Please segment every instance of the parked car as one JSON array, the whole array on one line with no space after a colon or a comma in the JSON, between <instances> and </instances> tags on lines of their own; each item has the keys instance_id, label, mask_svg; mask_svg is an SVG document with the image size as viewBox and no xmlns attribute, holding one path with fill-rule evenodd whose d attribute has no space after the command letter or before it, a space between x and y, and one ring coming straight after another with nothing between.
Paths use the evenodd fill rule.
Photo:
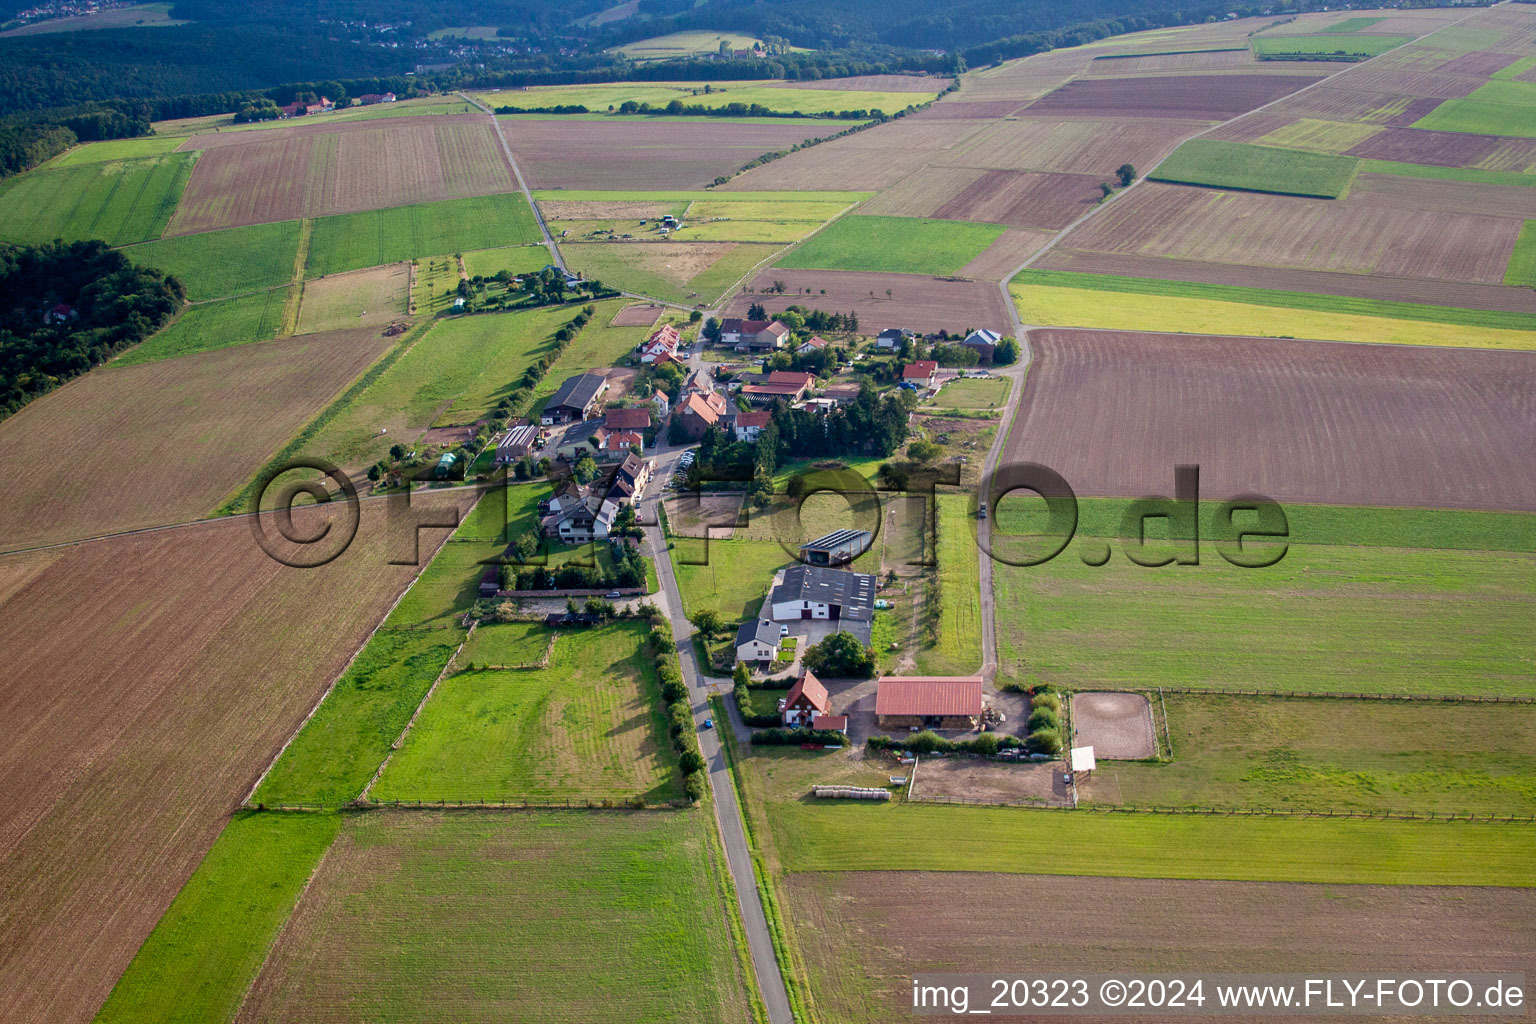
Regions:
<instances>
[{"instance_id":1,"label":"parked car","mask_svg":"<svg viewBox=\"0 0 1536 1024\"><path fill-rule=\"evenodd\" d=\"M713 724L712 719L706 718L703 723L703 728L707 730L713 729Z\"/></svg>"},{"instance_id":2,"label":"parked car","mask_svg":"<svg viewBox=\"0 0 1536 1024\"><path fill-rule=\"evenodd\" d=\"M605 599L611 600L620 599L623 595L618 591L611 591L605 595Z\"/></svg>"},{"instance_id":3,"label":"parked car","mask_svg":"<svg viewBox=\"0 0 1536 1024\"><path fill-rule=\"evenodd\" d=\"M789 626L781 624L780 629L780 637L787 637L789 634Z\"/></svg>"},{"instance_id":4,"label":"parked car","mask_svg":"<svg viewBox=\"0 0 1536 1024\"><path fill-rule=\"evenodd\" d=\"M988 517L988 508L987 503L983 502L979 504L978 514L978 518L985 519Z\"/></svg>"}]
</instances>

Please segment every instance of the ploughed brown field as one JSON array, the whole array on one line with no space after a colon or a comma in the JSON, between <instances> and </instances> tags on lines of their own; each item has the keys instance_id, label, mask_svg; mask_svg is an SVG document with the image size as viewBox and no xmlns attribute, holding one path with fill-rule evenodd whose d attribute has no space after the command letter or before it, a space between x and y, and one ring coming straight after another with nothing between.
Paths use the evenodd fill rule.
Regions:
<instances>
[{"instance_id":1,"label":"ploughed brown field","mask_svg":"<svg viewBox=\"0 0 1536 1024\"><path fill-rule=\"evenodd\" d=\"M751 282L752 291L739 293L730 301L726 316L745 316L750 304L761 303L771 315L793 304L830 311L855 312L859 318L861 333L874 334L887 327L896 326L927 332L985 327L1007 333L1012 321L999 289L994 282L947 280L921 275L887 274L770 268ZM788 287L784 295L770 295L764 290L780 280Z\"/></svg>"},{"instance_id":2,"label":"ploughed brown field","mask_svg":"<svg viewBox=\"0 0 1536 1024\"><path fill-rule=\"evenodd\" d=\"M723 190L799 190L840 189L866 191L888 188L915 171L958 150L964 141L995 122L991 120L925 120L905 118L793 153L756 168L733 179Z\"/></svg>"},{"instance_id":3,"label":"ploughed brown field","mask_svg":"<svg viewBox=\"0 0 1536 1024\"><path fill-rule=\"evenodd\" d=\"M1055 247L1035 265L1040 268L1317 293L1446 306L1536 313L1536 290L1498 285L1484 285L1293 269L1280 269L1160 257L1085 252Z\"/></svg>"},{"instance_id":4,"label":"ploughed brown field","mask_svg":"<svg viewBox=\"0 0 1536 1024\"><path fill-rule=\"evenodd\" d=\"M536 120L508 119L501 127L531 188L642 190L689 189L707 186L717 176L729 174L766 152L786 149L809 138L832 134L848 125L836 122L794 123L671 122L666 119L630 121Z\"/></svg>"},{"instance_id":5,"label":"ploughed brown field","mask_svg":"<svg viewBox=\"0 0 1536 1024\"><path fill-rule=\"evenodd\" d=\"M1429 977L1447 971L1533 972L1536 965L1536 891L1524 889L1365 886L1028 876L978 873L860 872L789 874L783 888L821 1018L847 1024L881 1024L910 1017L913 972L1001 972L1010 977L1084 973L1118 973L1168 976L1182 972L1400 972ZM978 908L1011 908L1013 913L978 914ZM1466 1017L1461 1020L1496 1021L1505 1017ZM1168 1018L1122 1017L1126 1022Z\"/></svg>"},{"instance_id":6,"label":"ploughed brown field","mask_svg":"<svg viewBox=\"0 0 1536 1024\"><path fill-rule=\"evenodd\" d=\"M1017 99L1007 99L984 101L951 100L947 98L909 116L909 119L928 120L975 120L1001 118L1008 116L1021 107L1024 101Z\"/></svg>"},{"instance_id":7,"label":"ploughed brown field","mask_svg":"<svg viewBox=\"0 0 1536 1024\"><path fill-rule=\"evenodd\" d=\"M1012 276L1027 259L1049 242L1053 234L1048 230L1009 228L985 250L960 269L958 276L988 281L1002 281Z\"/></svg>"},{"instance_id":8,"label":"ploughed brown field","mask_svg":"<svg viewBox=\"0 0 1536 1024\"><path fill-rule=\"evenodd\" d=\"M1121 164L1128 162L1143 170L1152 168L1185 139L1210 127L1207 121L1164 119L1129 120L1029 117L1011 121L993 122L934 161L943 164L1005 170L1030 170L1091 174L1107 181Z\"/></svg>"},{"instance_id":9,"label":"ploughed brown field","mask_svg":"<svg viewBox=\"0 0 1536 1024\"><path fill-rule=\"evenodd\" d=\"M1425 212L1388 203L1328 200L1216 190L1146 182L1063 238L1064 247L1088 251L1311 270L1500 285L1523 220L1518 217Z\"/></svg>"},{"instance_id":10,"label":"ploughed brown field","mask_svg":"<svg viewBox=\"0 0 1536 1024\"><path fill-rule=\"evenodd\" d=\"M1247 47L1234 45L1233 49L1219 49L1178 54L1171 53L1096 59L1087 64L1086 73L1093 77L1123 75L1153 72L1209 70L1225 70L1239 68L1257 69L1259 63Z\"/></svg>"},{"instance_id":11,"label":"ploughed brown field","mask_svg":"<svg viewBox=\"0 0 1536 1024\"><path fill-rule=\"evenodd\" d=\"M0 502L0 536L6 549L61 542L191 519L207 513L245 484L278 448L388 348L390 341L371 328L256 343L130 366L100 368L35 401L0 424L0 449L13 453L5 502Z\"/></svg>"},{"instance_id":12,"label":"ploughed brown field","mask_svg":"<svg viewBox=\"0 0 1536 1024\"><path fill-rule=\"evenodd\" d=\"M1027 108L1030 115L1106 117L1110 116L1187 118L1223 120L1259 107L1320 80L1323 76L1248 74L1223 74L1075 80L1035 101Z\"/></svg>"},{"instance_id":13,"label":"ploughed brown field","mask_svg":"<svg viewBox=\"0 0 1536 1024\"><path fill-rule=\"evenodd\" d=\"M1356 121L1393 126L1407 126L1426 115L1443 101L1433 97L1416 97L1356 88L1349 84L1352 80L1347 78L1308 91L1302 95L1286 99L1271 109L1275 111L1329 120Z\"/></svg>"},{"instance_id":14,"label":"ploughed brown field","mask_svg":"<svg viewBox=\"0 0 1536 1024\"><path fill-rule=\"evenodd\" d=\"M1094 207L1101 199L1100 178L1089 175L1052 174L993 170L985 173L956 197L943 204L931 215L937 218L998 223L1019 227L1063 228Z\"/></svg>"},{"instance_id":15,"label":"ploughed brown field","mask_svg":"<svg viewBox=\"0 0 1536 1024\"><path fill-rule=\"evenodd\" d=\"M0 712L8 739L0 751L0 890L7 894L0 920L0 974L11 1024L89 1022L151 929L217 837L228 815L418 569L391 565L383 501L365 501L355 542L340 558L317 570L287 569L257 548L248 519L228 519L78 545L53 552L0 557L0 644L7 653L7 671L0 675ZM423 504L466 503L465 491L417 496ZM447 531L425 531L420 548L425 561ZM297 530L315 529L314 508L295 513Z\"/></svg>"},{"instance_id":16,"label":"ploughed brown field","mask_svg":"<svg viewBox=\"0 0 1536 1024\"><path fill-rule=\"evenodd\" d=\"M1346 151L1351 155L1364 158L1453 167L1471 166L1494 152L1502 140L1496 137L1410 128L1389 128Z\"/></svg>"},{"instance_id":17,"label":"ploughed brown field","mask_svg":"<svg viewBox=\"0 0 1536 1024\"><path fill-rule=\"evenodd\" d=\"M1536 391L1536 357L1529 353L1103 331L1037 330L1029 334L1035 357L1005 459L1045 464L1063 475L1079 495L1134 496L1170 493L1175 463L1199 464L1201 496L1217 500L1255 491L1281 501L1343 505L1536 510L1536 478L1529 473L1530 452L1536 451L1536 422L1529 397Z\"/></svg>"},{"instance_id":18,"label":"ploughed brown field","mask_svg":"<svg viewBox=\"0 0 1536 1024\"><path fill-rule=\"evenodd\" d=\"M514 191L511 171L488 117L477 114L440 117L414 117L342 123L320 131L321 126L194 137L214 143L200 156L166 234L172 235L263 222L368 210L427 201Z\"/></svg>"}]
</instances>

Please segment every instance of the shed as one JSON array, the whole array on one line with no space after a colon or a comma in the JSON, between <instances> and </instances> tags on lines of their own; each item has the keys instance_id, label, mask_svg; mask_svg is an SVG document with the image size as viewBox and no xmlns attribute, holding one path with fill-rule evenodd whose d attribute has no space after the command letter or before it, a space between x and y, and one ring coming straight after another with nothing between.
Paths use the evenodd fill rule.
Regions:
<instances>
[{"instance_id":1,"label":"shed","mask_svg":"<svg viewBox=\"0 0 1536 1024\"><path fill-rule=\"evenodd\" d=\"M983 680L981 676L961 677L906 677L886 676L877 681L876 714L879 727L886 729L930 728L948 730L969 730L975 728L983 710Z\"/></svg>"}]
</instances>

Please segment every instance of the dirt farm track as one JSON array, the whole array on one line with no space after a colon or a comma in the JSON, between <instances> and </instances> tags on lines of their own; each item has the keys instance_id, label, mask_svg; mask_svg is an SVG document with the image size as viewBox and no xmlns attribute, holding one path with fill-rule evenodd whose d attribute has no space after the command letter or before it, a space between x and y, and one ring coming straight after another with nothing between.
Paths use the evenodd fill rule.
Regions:
<instances>
[{"instance_id":1,"label":"dirt farm track","mask_svg":"<svg viewBox=\"0 0 1536 1024\"><path fill-rule=\"evenodd\" d=\"M1043 463L1061 473L1079 495L1134 496L1169 493L1176 463L1199 464L1202 497L1219 500L1254 491L1280 501L1377 506L1536 510L1536 478L1528 471L1536 442L1536 354L1102 331L1038 330L1030 334L1036 357L1005 459Z\"/></svg>"}]
</instances>

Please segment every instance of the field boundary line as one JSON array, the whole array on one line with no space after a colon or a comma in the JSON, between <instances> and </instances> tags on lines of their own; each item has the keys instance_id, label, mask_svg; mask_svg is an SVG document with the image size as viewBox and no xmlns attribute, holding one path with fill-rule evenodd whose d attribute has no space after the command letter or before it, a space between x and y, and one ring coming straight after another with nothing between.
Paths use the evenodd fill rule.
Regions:
<instances>
[{"instance_id":1,"label":"field boundary line","mask_svg":"<svg viewBox=\"0 0 1536 1024\"><path fill-rule=\"evenodd\" d=\"M1435 703L1536 704L1536 696L1507 695L1444 694L1382 692L1378 693L1339 691L1278 690L1251 688L1229 689L1206 687L1158 686L1160 699L1164 690L1178 695L1280 698L1334 700L1426 702ZM1147 693L1147 689L1113 684L1106 684L1063 692L1074 693L1106 692L1115 693Z\"/></svg>"},{"instance_id":2,"label":"field boundary line","mask_svg":"<svg viewBox=\"0 0 1536 1024\"><path fill-rule=\"evenodd\" d=\"M950 795L937 795L918 799L913 802L922 803L976 806L1005 806L1068 812L1162 816L1238 817L1282 819L1321 819L1369 821L1415 821L1428 824L1526 825L1536 823L1536 814L1492 813L1380 810L1342 810L1274 807L1194 805L1076 804L1069 806L1041 801L972 798Z\"/></svg>"},{"instance_id":3,"label":"field boundary line","mask_svg":"<svg viewBox=\"0 0 1536 1024\"><path fill-rule=\"evenodd\" d=\"M415 723L443 680L447 677L457 658L479 624L479 620L475 620L471 624L464 637L417 706L411 717L391 746L390 750L372 777L354 802L358 804L364 804L369 801L371 790L392 760L393 754L400 749Z\"/></svg>"},{"instance_id":4,"label":"field boundary line","mask_svg":"<svg viewBox=\"0 0 1536 1024\"><path fill-rule=\"evenodd\" d=\"M314 716L363 651L371 642L404 598L421 578L430 563L447 543L451 535L444 537L408 583L381 616L373 628L356 648L345 664L336 674L307 714L272 758L250 789L240 806L249 807L251 799L294 740Z\"/></svg>"}]
</instances>

